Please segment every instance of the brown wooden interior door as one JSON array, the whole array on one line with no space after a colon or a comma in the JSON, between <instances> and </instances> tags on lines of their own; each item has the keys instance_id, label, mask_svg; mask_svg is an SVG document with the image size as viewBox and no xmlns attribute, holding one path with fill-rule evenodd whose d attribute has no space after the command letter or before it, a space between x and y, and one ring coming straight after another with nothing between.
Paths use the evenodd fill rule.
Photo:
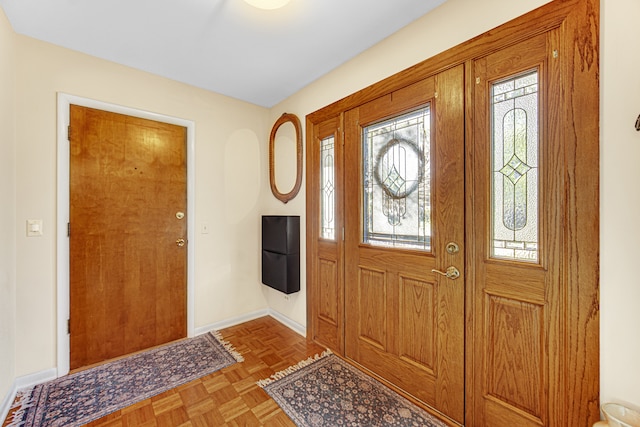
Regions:
<instances>
[{"instance_id":1,"label":"brown wooden interior door","mask_svg":"<svg viewBox=\"0 0 640 427\"><path fill-rule=\"evenodd\" d=\"M186 336L186 129L178 126L72 105L70 113L70 368L74 369L178 339Z\"/></svg>"},{"instance_id":2,"label":"brown wooden interior door","mask_svg":"<svg viewBox=\"0 0 640 427\"><path fill-rule=\"evenodd\" d=\"M475 233L474 238L475 300L473 354L475 425L512 426L568 425L556 421L564 418L565 394L559 357L569 350L563 347L561 335L565 309L562 269L564 190L564 149L561 136L563 103L560 82L561 61L559 57L558 30L552 30L477 60L472 64L475 81L474 183L473 188Z\"/></svg>"},{"instance_id":3,"label":"brown wooden interior door","mask_svg":"<svg viewBox=\"0 0 640 427\"><path fill-rule=\"evenodd\" d=\"M464 66L458 66L345 112L345 181L346 192L345 259L345 354L349 358L461 424L464 416L464 290L465 279L464 188ZM448 278L432 271L446 272L449 267L457 267L460 277ZM445 250L451 241L458 249Z\"/></svg>"}]
</instances>

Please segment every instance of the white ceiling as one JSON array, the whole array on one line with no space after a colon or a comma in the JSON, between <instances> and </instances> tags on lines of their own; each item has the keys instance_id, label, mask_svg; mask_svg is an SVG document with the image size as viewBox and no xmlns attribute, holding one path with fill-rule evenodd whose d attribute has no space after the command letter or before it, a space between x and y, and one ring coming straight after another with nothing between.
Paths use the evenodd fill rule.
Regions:
<instances>
[{"instance_id":1,"label":"white ceiling","mask_svg":"<svg viewBox=\"0 0 640 427\"><path fill-rule=\"evenodd\" d=\"M446 0L293 0L282 9L269 11L257 9L240 0L0 0L0 4L16 32L35 38L266 107L271 107L439 5Z\"/></svg>"}]
</instances>

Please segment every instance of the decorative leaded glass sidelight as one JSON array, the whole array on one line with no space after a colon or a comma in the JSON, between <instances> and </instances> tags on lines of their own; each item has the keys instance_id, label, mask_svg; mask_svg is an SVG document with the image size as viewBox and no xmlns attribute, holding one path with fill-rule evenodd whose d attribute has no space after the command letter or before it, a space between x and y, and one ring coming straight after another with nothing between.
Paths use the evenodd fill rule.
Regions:
<instances>
[{"instance_id":1,"label":"decorative leaded glass sidelight","mask_svg":"<svg viewBox=\"0 0 640 427\"><path fill-rule=\"evenodd\" d=\"M492 128L492 257L504 259L534 261L538 261L539 225L539 170L538 157L539 149L538 72L534 71L492 85L491 100Z\"/></svg>"},{"instance_id":2,"label":"decorative leaded glass sidelight","mask_svg":"<svg viewBox=\"0 0 640 427\"><path fill-rule=\"evenodd\" d=\"M379 123L363 128L363 242L372 245L427 250L431 249L430 158L431 122L430 107L427 106L419 110Z\"/></svg>"},{"instance_id":3,"label":"decorative leaded glass sidelight","mask_svg":"<svg viewBox=\"0 0 640 427\"><path fill-rule=\"evenodd\" d=\"M334 137L332 136L322 140L320 146L321 163L320 208L320 219L321 237L325 239L335 240L335 166L334 162L335 156Z\"/></svg>"}]
</instances>

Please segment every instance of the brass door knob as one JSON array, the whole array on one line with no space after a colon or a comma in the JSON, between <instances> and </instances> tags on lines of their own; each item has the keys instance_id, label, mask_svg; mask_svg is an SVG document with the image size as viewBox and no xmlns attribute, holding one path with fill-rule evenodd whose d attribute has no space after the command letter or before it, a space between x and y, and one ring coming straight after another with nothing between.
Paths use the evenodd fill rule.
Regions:
<instances>
[{"instance_id":1,"label":"brass door knob","mask_svg":"<svg viewBox=\"0 0 640 427\"><path fill-rule=\"evenodd\" d=\"M454 280L460 277L460 272L455 266L451 266L447 268L446 272L445 272L435 269L430 270L435 273L439 274L452 280Z\"/></svg>"},{"instance_id":2,"label":"brass door knob","mask_svg":"<svg viewBox=\"0 0 640 427\"><path fill-rule=\"evenodd\" d=\"M185 239L181 238L180 238L176 240L176 244L178 247L182 247L185 246L186 242Z\"/></svg>"}]
</instances>

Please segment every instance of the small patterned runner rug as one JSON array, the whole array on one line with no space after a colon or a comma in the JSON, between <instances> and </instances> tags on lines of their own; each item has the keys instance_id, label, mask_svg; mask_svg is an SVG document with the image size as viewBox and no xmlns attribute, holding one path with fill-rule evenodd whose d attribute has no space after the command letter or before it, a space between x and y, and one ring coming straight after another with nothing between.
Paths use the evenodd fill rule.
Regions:
<instances>
[{"instance_id":1,"label":"small patterned runner rug","mask_svg":"<svg viewBox=\"0 0 640 427\"><path fill-rule=\"evenodd\" d=\"M223 340L217 332L210 332L206 334L172 343L44 383L19 393L13 419L9 426L42 427L64 426L69 427L80 426L123 408L243 360L242 356Z\"/></svg>"},{"instance_id":2,"label":"small patterned runner rug","mask_svg":"<svg viewBox=\"0 0 640 427\"><path fill-rule=\"evenodd\" d=\"M321 355L313 357L258 383L280 406L298 427L337 426L359 426L446 427L447 425L374 379L327 351Z\"/></svg>"}]
</instances>

